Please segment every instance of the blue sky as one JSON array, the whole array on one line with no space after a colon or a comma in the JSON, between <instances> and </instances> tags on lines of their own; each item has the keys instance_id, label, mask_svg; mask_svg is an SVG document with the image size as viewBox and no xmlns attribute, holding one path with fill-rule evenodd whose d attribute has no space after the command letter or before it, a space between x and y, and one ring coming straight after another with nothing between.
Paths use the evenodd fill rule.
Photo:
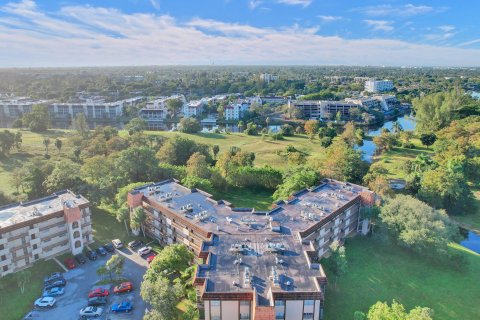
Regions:
<instances>
[{"instance_id":1,"label":"blue sky","mask_svg":"<svg viewBox=\"0 0 480 320\"><path fill-rule=\"evenodd\" d=\"M405 0L179 0L98 0L84 1L18 0L0 1L0 67L23 66L159 65L184 64L288 64L337 65L480 66L480 25L478 16L480 1L474 0Z\"/></svg>"}]
</instances>

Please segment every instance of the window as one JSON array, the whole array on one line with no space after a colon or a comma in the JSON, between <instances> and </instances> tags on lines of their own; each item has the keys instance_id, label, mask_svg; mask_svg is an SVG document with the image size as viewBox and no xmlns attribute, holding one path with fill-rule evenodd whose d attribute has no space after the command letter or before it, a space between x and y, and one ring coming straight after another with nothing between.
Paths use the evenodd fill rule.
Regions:
<instances>
[{"instance_id":1,"label":"window","mask_svg":"<svg viewBox=\"0 0 480 320\"><path fill-rule=\"evenodd\" d=\"M75 229L79 227L79 225L78 221L76 221L72 223L72 228Z\"/></svg>"},{"instance_id":2,"label":"window","mask_svg":"<svg viewBox=\"0 0 480 320\"><path fill-rule=\"evenodd\" d=\"M250 301L240 301L240 320L249 320L250 318Z\"/></svg>"},{"instance_id":3,"label":"window","mask_svg":"<svg viewBox=\"0 0 480 320\"><path fill-rule=\"evenodd\" d=\"M31 234L31 238L32 240L36 238L35 234Z\"/></svg>"},{"instance_id":4,"label":"window","mask_svg":"<svg viewBox=\"0 0 480 320\"><path fill-rule=\"evenodd\" d=\"M79 238L80 236L80 232L79 231L75 231L73 235L74 238Z\"/></svg>"},{"instance_id":5,"label":"window","mask_svg":"<svg viewBox=\"0 0 480 320\"><path fill-rule=\"evenodd\" d=\"M303 320L311 320L315 319L312 317L314 316L313 313L308 312L304 312L303 315Z\"/></svg>"},{"instance_id":6,"label":"window","mask_svg":"<svg viewBox=\"0 0 480 320\"><path fill-rule=\"evenodd\" d=\"M213 320L221 320L221 302L218 300L211 300L210 303L210 319Z\"/></svg>"},{"instance_id":7,"label":"window","mask_svg":"<svg viewBox=\"0 0 480 320\"><path fill-rule=\"evenodd\" d=\"M314 300L304 300L304 306L310 306L314 305Z\"/></svg>"},{"instance_id":8,"label":"window","mask_svg":"<svg viewBox=\"0 0 480 320\"><path fill-rule=\"evenodd\" d=\"M75 240L75 248L77 248L81 247L82 243L81 245L81 241L77 240L76 242Z\"/></svg>"},{"instance_id":9,"label":"window","mask_svg":"<svg viewBox=\"0 0 480 320\"><path fill-rule=\"evenodd\" d=\"M4 249L4 245L2 244L0 244L0 250L3 250Z\"/></svg>"},{"instance_id":10,"label":"window","mask_svg":"<svg viewBox=\"0 0 480 320\"><path fill-rule=\"evenodd\" d=\"M6 259L6 255L2 255L1 257L1 261L7 260Z\"/></svg>"},{"instance_id":11,"label":"window","mask_svg":"<svg viewBox=\"0 0 480 320\"><path fill-rule=\"evenodd\" d=\"M37 254L35 254L34 257L35 260L38 260L39 259L39 255Z\"/></svg>"},{"instance_id":12,"label":"window","mask_svg":"<svg viewBox=\"0 0 480 320\"><path fill-rule=\"evenodd\" d=\"M275 300L275 319L278 320L284 320L285 318L285 301L281 300Z\"/></svg>"},{"instance_id":13,"label":"window","mask_svg":"<svg viewBox=\"0 0 480 320\"><path fill-rule=\"evenodd\" d=\"M4 272L8 271L8 266L3 266L3 270Z\"/></svg>"},{"instance_id":14,"label":"window","mask_svg":"<svg viewBox=\"0 0 480 320\"><path fill-rule=\"evenodd\" d=\"M33 247L34 250L37 249L38 245L37 247L37 244L34 244Z\"/></svg>"}]
</instances>

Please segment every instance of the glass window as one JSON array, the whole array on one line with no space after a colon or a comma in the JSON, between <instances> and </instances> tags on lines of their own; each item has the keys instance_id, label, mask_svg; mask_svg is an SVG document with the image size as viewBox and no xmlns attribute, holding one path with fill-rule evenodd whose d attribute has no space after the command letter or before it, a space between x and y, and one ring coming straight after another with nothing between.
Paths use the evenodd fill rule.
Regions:
<instances>
[{"instance_id":1,"label":"glass window","mask_svg":"<svg viewBox=\"0 0 480 320\"><path fill-rule=\"evenodd\" d=\"M275 300L275 319L278 320L284 320L285 318L285 301L281 300Z\"/></svg>"},{"instance_id":2,"label":"glass window","mask_svg":"<svg viewBox=\"0 0 480 320\"><path fill-rule=\"evenodd\" d=\"M78 241L78 239L75 243L75 248L77 248L81 247L81 241Z\"/></svg>"},{"instance_id":3,"label":"glass window","mask_svg":"<svg viewBox=\"0 0 480 320\"><path fill-rule=\"evenodd\" d=\"M250 318L250 301L240 301L240 319L243 320L249 320Z\"/></svg>"},{"instance_id":4,"label":"glass window","mask_svg":"<svg viewBox=\"0 0 480 320\"><path fill-rule=\"evenodd\" d=\"M74 229L79 227L79 223L76 221L72 223L72 228Z\"/></svg>"},{"instance_id":5,"label":"glass window","mask_svg":"<svg viewBox=\"0 0 480 320\"><path fill-rule=\"evenodd\" d=\"M211 300L210 303L210 319L213 320L221 320L221 304L219 300Z\"/></svg>"},{"instance_id":6,"label":"glass window","mask_svg":"<svg viewBox=\"0 0 480 320\"><path fill-rule=\"evenodd\" d=\"M74 238L79 238L80 236L80 232L79 231L75 231L73 235Z\"/></svg>"},{"instance_id":7,"label":"glass window","mask_svg":"<svg viewBox=\"0 0 480 320\"><path fill-rule=\"evenodd\" d=\"M306 306L310 306L314 305L314 300L304 300L304 305Z\"/></svg>"},{"instance_id":8,"label":"glass window","mask_svg":"<svg viewBox=\"0 0 480 320\"><path fill-rule=\"evenodd\" d=\"M305 312L303 315L303 320L313 320L313 313Z\"/></svg>"}]
</instances>

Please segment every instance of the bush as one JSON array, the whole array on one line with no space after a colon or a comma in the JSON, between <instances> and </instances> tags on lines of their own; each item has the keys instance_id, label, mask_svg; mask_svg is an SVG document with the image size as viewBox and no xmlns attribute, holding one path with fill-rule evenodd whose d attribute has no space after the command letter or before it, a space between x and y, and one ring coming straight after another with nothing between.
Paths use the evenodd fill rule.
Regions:
<instances>
[{"instance_id":1,"label":"bush","mask_svg":"<svg viewBox=\"0 0 480 320\"><path fill-rule=\"evenodd\" d=\"M271 134L270 137L274 140L285 140L283 134L281 133L273 133L275 134Z\"/></svg>"},{"instance_id":2,"label":"bush","mask_svg":"<svg viewBox=\"0 0 480 320\"><path fill-rule=\"evenodd\" d=\"M212 182L210 180L206 179L199 178L195 176L188 176L182 180L181 183L185 186L189 188L196 188L207 192L211 194L214 190Z\"/></svg>"},{"instance_id":3,"label":"bush","mask_svg":"<svg viewBox=\"0 0 480 320\"><path fill-rule=\"evenodd\" d=\"M283 135L284 136L294 136L294 129L291 125L287 124L283 124L281 128L281 132Z\"/></svg>"},{"instance_id":4,"label":"bush","mask_svg":"<svg viewBox=\"0 0 480 320\"><path fill-rule=\"evenodd\" d=\"M179 131L185 133L197 133L201 131L201 126L198 120L194 118L183 118L180 120L179 127Z\"/></svg>"}]
</instances>

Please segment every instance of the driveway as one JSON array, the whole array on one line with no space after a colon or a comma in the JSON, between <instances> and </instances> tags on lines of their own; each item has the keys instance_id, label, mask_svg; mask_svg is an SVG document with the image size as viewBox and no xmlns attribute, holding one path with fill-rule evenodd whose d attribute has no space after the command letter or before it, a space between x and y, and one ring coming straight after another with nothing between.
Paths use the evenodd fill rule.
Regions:
<instances>
[{"instance_id":1,"label":"driveway","mask_svg":"<svg viewBox=\"0 0 480 320\"><path fill-rule=\"evenodd\" d=\"M64 295L57 298L57 304L53 309L38 312L39 317L35 317L35 319L42 320L78 320L80 310L87 305L88 293L99 279L96 270L106 262L112 254L110 253L103 257L99 256L96 261L88 261L84 264L63 274L67 282ZM102 317L94 319L108 320L123 319L127 319L138 320L142 319L145 312L146 305L140 297L140 286L145 272L148 266L147 261L128 248L124 248L120 250L116 250L116 254L124 256L125 260L123 276L133 283L134 290L130 293L117 295L113 295L113 285L103 285L100 287L107 288L110 292L107 305L104 308L104 313ZM110 312L112 303L118 303L127 299L132 301L134 307L133 311L127 314L113 314Z\"/></svg>"}]
</instances>

